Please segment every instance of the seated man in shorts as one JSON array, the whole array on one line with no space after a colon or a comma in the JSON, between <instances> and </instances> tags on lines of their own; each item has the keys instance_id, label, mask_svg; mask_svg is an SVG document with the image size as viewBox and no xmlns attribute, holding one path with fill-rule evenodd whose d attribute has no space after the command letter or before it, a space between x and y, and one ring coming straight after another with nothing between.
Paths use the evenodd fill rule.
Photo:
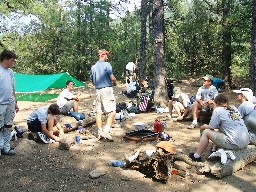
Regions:
<instances>
[{"instance_id":1,"label":"seated man in shorts","mask_svg":"<svg viewBox=\"0 0 256 192\"><path fill-rule=\"evenodd\" d=\"M205 123L199 130L203 131L196 153L190 153L189 156L193 161L201 162L201 156L204 151L207 147L209 143L209 138L213 142L215 146L221 148L225 149L234 150L242 149L246 148L249 143L249 135L245 124L238 110L235 106L230 106L227 96L223 94L218 94L214 100L216 106L213 112L209 125ZM213 130L217 129L218 131Z\"/></svg>"},{"instance_id":2,"label":"seated man in shorts","mask_svg":"<svg viewBox=\"0 0 256 192\"><path fill-rule=\"evenodd\" d=\"M60 109L60 113L64 115L68 115L69 111L70 112L72 108L74 112L78 112L78 103L79 99L76 95L75 96L73 91L74 89L74 82L69 80L66 83L66 87L60 94L57 98L57 103Z\"/></svg>"},{"instance_id":3,"label":"seated man in shorts","mask_svg":"<svg viewBox=\"0 0 256 192\"><path fill-rule=\"evenodd\" d=\"M59 115L60 114L60 110L58 105L56 104L51 104L48 108L48 106L41 107L32 112L32 113L28 118L27 120L28 130L32 132L37 132L40 140L44 143L48 143L59 142L60 140L60 136L64 134L63 130L60 125L55 119L55 115Z\"/></svg>"},{"instance_id":4,"label":"seated man in shorts","mask_svg":"<svg viewBox=\"0 0 256 192\"><path fill-rule=\"evenodd\" d=\"M198 127L198 122L197 122L199 110L207 108L211 108L214 109L214 99L218 94L218 92L215 86L212 85L213 76L209 75L204 76L206 77L202 77L203 81L203 86L200 87L197 92L196 96L196 100L192 105L192 110L193 120L192 124L187 128L192 129Z\"/></svg>"}]
</instances>

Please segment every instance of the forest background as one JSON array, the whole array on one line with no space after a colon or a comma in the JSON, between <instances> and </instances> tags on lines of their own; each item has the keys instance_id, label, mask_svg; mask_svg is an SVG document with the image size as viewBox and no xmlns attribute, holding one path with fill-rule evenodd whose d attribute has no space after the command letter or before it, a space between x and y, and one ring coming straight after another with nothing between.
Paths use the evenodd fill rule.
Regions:
<instances>
[{"instance_id":1,"label":"forest background","mask_svg":"<svg viewBox=\"0 0 256 192\"><path fill-rule=\"evenodd\" d=\"M230 88L236 87L234 79L238 78L246 80L255 93L256 89L255 70L256 56L255 25L256 0L142 0L139 5L132 12L128 10L129 1L125 0L113 1L99 0L0 0L0 50L7 49L15 51L19 57L14 68L15 72L30 74L48 74L64 72L68 71L72 75L83 81L88 81L91 66L97 61L96 53L101 47L110 51L109 60L113 67L115 76L119 79L124 78L125 66L130 61L136 62L140 81L150 76L155 82L156 89L155 100L158 104L166 98L164 78L171 78L180 79L190 76L195 77L200 75L211 74L215 77L219 77L225 80ZM20 22L22 17L30 18L28 23Z\"/></svg>"}]
</instances>

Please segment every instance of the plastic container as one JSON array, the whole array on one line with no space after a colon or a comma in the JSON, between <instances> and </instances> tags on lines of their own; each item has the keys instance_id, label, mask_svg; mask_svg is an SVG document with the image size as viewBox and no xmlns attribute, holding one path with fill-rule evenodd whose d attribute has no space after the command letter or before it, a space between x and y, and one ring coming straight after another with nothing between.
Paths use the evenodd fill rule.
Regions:
<instances>
[{"instance_id":1,"label":"plastic container","mask_svg":"<svg viewBox=\"0 0 256 192\"><path fill-rule=\"evenodd\" d=\"M111 160L110 163L112 166L117 167L124 167L126 163L124 161L118 160Z\"/></svg>"},{"instance_id":2,"label":"plastic container","mask_svg":"<svg viewBox=\"0 0 256 192\"><path fill-rule=\"evenodd\" d=\"M154 132L159 132L157 133L161 132L161 125L160 120L158 117L155 121L154 126Z\"/></svg>"},{"instance_id":3,"label":"plastic container","mask_svg":"<svg viewBox=\"0 0 256 192\"><path fill-rule=\"evenodd\" d=\"M166 128L166 122L163 121L161 124L162 125L161 128L161 132L164 132Z\"/></svg>"},{"instance_id":4,"label":"plastic container","mask_svg":"<svg viewBox=\"0 0 256 192\"><path fill-rule=\"evenodd\" d=\"M75 139L75 145L79 145L80 143L80 135L78 134L76 134Z\"/></svg>"}]
</instances>

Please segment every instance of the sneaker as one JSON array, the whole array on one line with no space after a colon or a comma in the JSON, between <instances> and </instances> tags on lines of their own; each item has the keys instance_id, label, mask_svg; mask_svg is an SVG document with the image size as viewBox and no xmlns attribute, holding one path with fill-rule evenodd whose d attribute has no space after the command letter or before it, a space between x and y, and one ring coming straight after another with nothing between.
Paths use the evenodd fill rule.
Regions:
<instances>
[{"instance_id":1,"label":"sneaker","mask_svg":"<svg viewBox=\"0 0 256 192\"><path fill-rule=\"evenodd\" d=\"M100 140L102 138L108 140L109 141L113 141L113 139L110 134L105 132L101 132L100 136Z\"/></svg>"},{"instance_id":2,"label":"sneaker","mask_svg":"<svg viewBox=\"0 0 256 192\"><path fill-rule=\"evenodd\" d=\"M13 152L15 151L11 149L7 152L1 151L2 156L3 155L13 156L17 153Z\"/></svg>"},{"instance_id":3,"label":"sneaker","mask_svg":"<svg viewBox=\"0 0 256 192\"><path fill-rule=\"evenodd\" d=\"M51 138L47 138L47 142L50 143L55 143L56 141L55 140Z\"/></svg>"},{"instance_id":4,"label":"sneaker","mask_svg":"<svg viewBox=\"0 0 256 192\"><path fill-rule=\"evenodd\" d=\"M193 129L199 127L197 123L191 123L191 125L186 128L190 129Z\"/></svg>"},{"instance_id":5,"label":"sneaker","mask_svg":"<svg viewBox=\"0 0 256 192\"><path fill-rule=\"evenodd\" d=\"M41 132L38 132L38 136L40 141L45 144L48 144L48 142L45 134Z\"/></svg>"},{"instance_id":6,"label":"sneaker","mask_svg":"<svg viewBox=\"0 0 256 192\"><path fill-rule=\"evenodd\" d=\"M202 162L201 157L197 158L194 157L194 153L189 153L189 158L193 159L192 160L192 161L201 162Z\"/></svg>"}]
</instances>

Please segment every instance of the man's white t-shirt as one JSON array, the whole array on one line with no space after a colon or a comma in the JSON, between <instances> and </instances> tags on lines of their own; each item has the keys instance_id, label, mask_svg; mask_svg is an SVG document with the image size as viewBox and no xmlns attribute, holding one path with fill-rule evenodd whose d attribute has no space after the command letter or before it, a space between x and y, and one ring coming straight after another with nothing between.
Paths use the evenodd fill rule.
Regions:
<instances>
[{"instance_id":1,"label":"man's white t-shirt","mask_svg":"<svg viewBox=\"0 0 256 192\"><path fill-rule=\"evenodd\" d=\"M129 62L126 66L126 70L133 71L136 69L136 65L132 62Z\"/></svg>"},{"instance_id":2,"label":"man's white t-shirt","mask_svg":"<svg viewBox=\"0 0 256 192\"><path fill-rule=\"evenodd\" d=\"M57 98L57 104L59 107L60 108L61 108L65 105L67 101L72 99L74 96L73 91L71 91L71 92L66 89L64 89Z\"/></svg>"}]
</instances>

